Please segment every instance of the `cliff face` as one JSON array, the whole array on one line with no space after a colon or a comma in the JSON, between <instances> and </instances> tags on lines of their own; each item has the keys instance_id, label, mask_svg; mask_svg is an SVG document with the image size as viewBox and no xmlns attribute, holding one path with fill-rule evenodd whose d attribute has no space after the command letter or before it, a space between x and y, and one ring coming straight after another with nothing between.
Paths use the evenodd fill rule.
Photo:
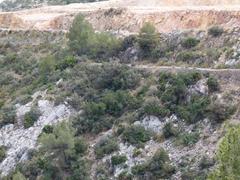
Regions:
<instances>
[{"instance_id":1,"label":"cliff face","mask_svg":"<svg viewBox=\"0 0 240 180\"><path fill-rule=\"evenodd\" d=\"M236 27L240 25L240 3L236 2L239 0L198 0L193 3L188 0L183 1L171 0L160 1L152 0L148 2L132 0L126 4L121 1L113 1L115 0L107 2L90 3L84 4L74 4L63 6L53 6L15 12L9 13L4 12L0 13L0 28L5 28L14 30L19 29L55 30L68 30L75 15L79 13L82 13L86 15L88 20L92 23L96 30L127 31L136 33L145 21L149 21L154 23L160 32L169 32L175 30L198 29L205 29L212 25L220 25L226 28Z\"/></svg>"}]
</instances>

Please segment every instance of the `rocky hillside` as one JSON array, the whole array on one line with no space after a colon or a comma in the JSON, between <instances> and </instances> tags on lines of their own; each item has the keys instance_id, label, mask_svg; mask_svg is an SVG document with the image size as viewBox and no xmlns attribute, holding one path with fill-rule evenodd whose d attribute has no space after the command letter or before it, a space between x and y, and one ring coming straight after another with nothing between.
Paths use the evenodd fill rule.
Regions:
<instances>
[{"instance_id":1,"label":"rocky hillside","mask_svg":"<svg viewBox=\"0 0 240 180\"><path fill-rule=\"evenodd\" d=\"M44 7L14 12L0 12L0 101L0 180L33 180L48 179L71 180L157 180L161 179L178 180L239 180L240 154L239 96L240 84L240 32L239 25L240 11L237 0L196 1L160 1L152 0L148 2L131 0L127 5L120 0L112 1Z\"/></svg>"},{"instance_id":2,"label":"rocky hillside","mask_svg":"<svg viewBox=\"0 0 240 180\"><path fill-rule=\"evenodd\" d=\"M0 105L0 168L2 178L9 179L76 179L80 180L95 179L179 179L206 179L217 174L220 162L216 155L218 151L218 142L225 135L226 127L238 123L239 119L238 102L239 104L240 70L227 68L237 68L239 59L239 29L225 30L219 26L212 27L205 31L189 31L178 33L160 34L152 23L145 23L138 34L120 38L105 32L96 32L89 22L82 16L78 16L74 21L69 33L62 32L36 31L23 31L1 30L0 35L0 49L1 53L0 64L1 83L0 92L1 100ZM233 58L235 63L228 64Z\"/></svg>"}]
</instances>

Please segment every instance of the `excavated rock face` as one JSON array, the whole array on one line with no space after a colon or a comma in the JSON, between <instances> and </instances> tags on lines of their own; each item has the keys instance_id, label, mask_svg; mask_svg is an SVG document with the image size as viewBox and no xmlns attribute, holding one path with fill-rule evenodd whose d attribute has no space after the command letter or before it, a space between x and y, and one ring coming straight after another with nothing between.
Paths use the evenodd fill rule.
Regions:
<instances>
[{"instance_id":1,"label":"excavated rock face","mask_svg":"<svg viewBox=\"0 0 240 180\"><path fill-rule=\"evenodd\" d=\"M104 31L108 30L113 31L119 31L138 32L143 23L147 21L154 23L160 32L168 32L176 30L201 29L205 29L213 25L220 25L226 28L236 27L240 26L240 4L239 0L199 0L195 1L185 0L180 1L178 0L152 0L148 1L138 0L139 1L134 0L126 2L122 0L111 0L108 2L104 2L80 4L74 4L63 6L54 6L46 7L30 10L20 11L12 13L0 12L0 28L8 28L13 30L18 29L56 30L68 30L75 15L79 13L84 14L97 30Z\"/></svg>"}]
</instances>

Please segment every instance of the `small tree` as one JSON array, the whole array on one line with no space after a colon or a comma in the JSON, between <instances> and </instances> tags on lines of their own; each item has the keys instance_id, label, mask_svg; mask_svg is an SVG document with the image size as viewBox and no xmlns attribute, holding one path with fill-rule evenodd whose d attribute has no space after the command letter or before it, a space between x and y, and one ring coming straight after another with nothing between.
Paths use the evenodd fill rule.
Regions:
<instances>
[{"instance_id":1,"label":"small tree","mask_svg":"<svg viewBox=\"0 0 240 180\"><path fill-rule=\"evenodd\" d=\"M217 154L217 160L218 164L216 169L211 173L208 179L211 180L233 180L240 179L240 140L240 127L238 124L238 126L230 128L227 133L222 140L219 146L219 148Z\"/></svg>"},{"instance_id":2,"label":"small tree","mask_svg":"<svg viewBox=\"0 0 240 180\"><path fill-rule=\"evenodd\" d=\"M155 49L158 43L158 35L157 31L155 27L152 23L148 22L146 22L141 29L139 35L138 39L138 43L141 49L142 50L145 57L150 56L152 51Z\"/></svg>"},{"instance_id":3,"label":"small tree","mask_svg":"<svg viewBox=\"0 0 240 180\"><path fill-rule=\"evenodd\" d=\"M90 23L86 21L82 15L77 15L79 16L76 16L73 22L68 35L69 41L69 45L71 49L75 52L80 55L83 54L88 54L91 47L93 47L95 39L94 32L94 31Z\"/></svg>"}]
</instances>

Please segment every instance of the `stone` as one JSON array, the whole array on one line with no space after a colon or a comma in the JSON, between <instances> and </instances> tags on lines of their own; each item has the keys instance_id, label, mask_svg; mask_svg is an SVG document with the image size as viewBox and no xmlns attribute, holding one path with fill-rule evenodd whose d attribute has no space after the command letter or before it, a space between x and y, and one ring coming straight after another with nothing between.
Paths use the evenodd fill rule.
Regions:
<instances>
[{"instance_id":1,"label":"stone","mask_svg":"<svg viewBox=\"0 0 240 180\"><path fill-rule=\"evenodd\" d=\"M72 112L70 108L65 105L61 104L55 107L53 102L46 100L38 100L38 108L41 110L42 114L39 118L37 122L35 122L33 126L27 129L22 126L10 124L5 126L0 129L0 145L7 146L7 155L5 159L0 163L1 176L4 176L11 172L19 162L25 162L28 158L28 153L31 149L35 149L37 146L37 140L42 131L43 127L46 125L52 125L62 121L68 118ZM31 102L21 106L17 105L17 117L18 119L31 109L32 102Z\"/></svg>"}]
</instances>

